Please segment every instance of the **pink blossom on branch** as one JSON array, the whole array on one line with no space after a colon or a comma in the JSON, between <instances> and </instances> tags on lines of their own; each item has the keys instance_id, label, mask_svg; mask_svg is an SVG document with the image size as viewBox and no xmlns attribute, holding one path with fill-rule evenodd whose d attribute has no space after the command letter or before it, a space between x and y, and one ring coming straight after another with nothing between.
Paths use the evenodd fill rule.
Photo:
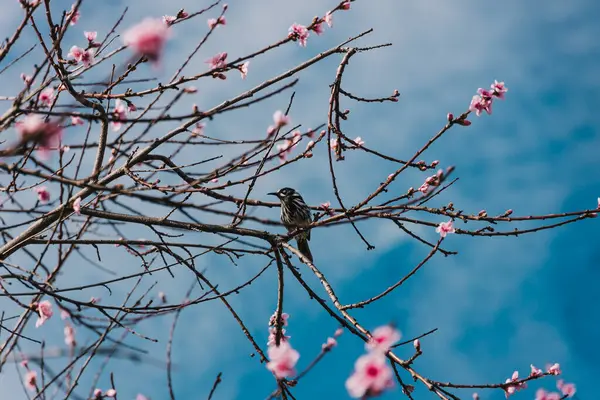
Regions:
<instances>
[{"instance_id":1,"label":"pink blossom on branch","mask_svg":"<svg viewBox=\"0 0 600 400\"><path fill-rule=\"evenodd\" d=\"M273 117L274 125L269 126L267 130L267 133L269 136L275 133L276 130L289 124L290 122L290 117L286 115L282 112L282 111L278 110L274 113Z\"/></svg>"},{"instance_id":2,"label":"pink blossom on branch","mask_svg":"<svg viewBox=\"0 0 600 400\"><path fill-rule=\"evenodd\" d=\"M561 397L560 393L554 392L547 392L545 389L541 388L536 391L536 395L535 400L560 400L562 396Z\"/></svg>"},{"instance_id":3,"label":"pink blossom on branch","mask_svg":"<svg viewBox=\"0 0 600 400\"><path fill-rule=\"evenodd\" d=\"M30 391L34 391L36 390L37 380L37 372L35 371L28 371L25 375L24 381L26 386Z\"/></svg>"},{"instance_id":4,"label":"pink blossom on branch","mask_svg":"<svg viewBox=\"0 0 600 400\"><path fill-rule=\"evenodd\" d=\"M351 397L356 398L364 398L370 396L377 396L387 389L393 387L394 383L392 370L388 364L384 353L372 352L358 358L355 364L355 368L353 373L347 380L345 385Z\"/></svg>"},{"instance_id":5,"label":"pink blossom on branch","mask_svg":"<svg viewBox=\"0 0 600 400\"><path fill-rule=\"evenodd\" d=\"M50 199L50 193L46 187L43 186L35 188L36 194L37 192L38 200L42 203L47 203Z\"/></svg>"},{"instance_id":6,"label":"pink blossom on branch","mask_svg":"<svg viewBox=\"0 0 600 400\"><path fill-rule=\"evenodd\" d=\"M77 197L73 203L73 208L74 212L78 215L80 215L81 205L81 197Z\"/></svg>"},{"instance_id":7,"label":"pink blossom on branch","mask_svg":"<svg viewBox=\"0 0 600 400\"><path fill-rule=\"evenodd\" d=\"M36 311L39 315L38 319L35 324L36 328L37 328L44 324L47 320L51 318L53 314L52 308L52 304L48 300L44 300L46 301L39 302L36 307Z\"/></svg>"},{"instance_id":8,"label":"pink blossom on branch","mask_svg":"<svg viewBox=\"0 0 600 400\"><path fill-rule=\"evenodd\" d=\"M119 99L117 99L115 103L115 107L113 111L113 115L116 120L111 122L112 127L113 131L119 131L122 125L121 120L126 120L127 118L128 108L124 102Z\"/></svg>"},{"instance_id":9,"label":"pink blossom on branch","mask_svg":"<svg viewBox=\"0 0 600 400\"><path fill-rule=\"evenodd\" d=\"M44 106L50 107L54 101L55 98L54 89L50 87L45 89L41 92L39 96L39 100L42 104Z\"/></svg>"},{"instance_id":10,"label":"pink blossom on branch","mask_svg":"<svg viewBox=\"0 0 600 400\"><path fill-rule=\"evenodd\" d=\"M145 56L154 63L159 62L163 52L166 41L171 37L171 31L168 25L158 19L146 18L141 22L127 30L123 35L124 44L131 48L138 56Z\"/></svg>"},{"instance_id":11,"label":"pink blossom on branch","mask_svg":"<svg viewBox=\"0 0 600 400\"><path fill-rule=\"evenodd\" d=\"M246 79L248 73L249 61L245 61L239 68L239 70L241 74L241 78L244 79Z\"/></svg>"},{"instance_id":12,"label":"pink blossom on branch","mask_svg":"<svg viewBox=\"0 0 600 400\"><path fill-rule=\"evenodd\" d=\"M89 42L93 42L96 40L97 36L97 32L95 31L84 31L84 35L88 41Z\"/></svg>"},{"instance_id":13,"label":"pink blossom on branch","mask_svg":"<svg viewBox=\"0 0 600 400\"><path fill-rule=\"evenodd\" d=\"M333 25L333 17L331 13L329 12L328 11L324 17L324 20L331 29Z\"/></svg>"},{"instance_id":14,"label":"pink blossom on branch","mask_svg":"<svg viewBox=\"0 0 600 400\"><path fill-rule=\"evenodd\" d=\"M226 52L222 52L215 55L205 62L209 64L212 70L213 69L224 68L226 65L226 59L228 54Z\"/></svg>"},{"instance_id":15,"label":"pink blossom on branch","mask_svg":"<svg viewBox=\"0 0 600 400\"><path fill-rule=\"evenodd\" d=\"M286 378L295 374L295 366L300 356L298 352L292 348L288 341L282 341L279 346L269 346L267 353L270 360L267 364L267 369L271 371L275 375L277 379L281 379Z\"/></svg>"},{"instance_id":16,"label":"pink blossom on branch","mask_svg":"<svg viewBox=\"0 0 600 400\"><path fill-rule=\"evenodd\" d=\"M21 121L17 122L15 126L22 142L33 142L37 144L41 153L41 158L47 158L49 150L58 148L62 134L62 128L58 125L52 122L45 122L38 114L29 114Z\"/></svg>"},{"instance_id":17,"label":"pink blossom on branch","mask_svg":"<svg viewBox=\"0 0 600 400\"><path fill-rule=\"evenodd\" d=\"M70 347L74 347L76 344L75 335L75 331L73 327L69 324L67 324L64 329L65 343L66 345Z\"/></svg>"},{"instance_id":18,"label":"pink blossom on branch","mask_svg":"<svg viewBox=\"0 0 600 400\"><path fill-rule=\"evenodd\" d=\"M69 12L67 12L66 16L67 18L71 17L70 24L70 25L74 26L78 21L80 17L80 13L79 10L75 11L75 4L73 4Z\"/></svg>"},{"instance_id":19,"label":"pink blossom on branch","mask_svg":"<svg viewBox=\"0 0 600 400\"><path fill-rule=\"evenodd\" d=\"M560 369L560 364L556 363L547 366L547 372L553 375L559 375L563 372Z\"/></svg>"},{"instance_id":20,"label":"pink blossom on branch","mask_svg":"<svg viewBox=\"0 0 600 400\"><path fill-rule=\"evenodd\" d=\"M221 16L216 19L214 18L208 19L207 23L209 27L209 28L213 29L219 25L221 25L225 26L226 24L226 20L224 16Z\"/></svg>"},{"instance_id":21,"label":"pink blossom on branch","mask_svg":"<svg viewBox=\"0 0 600 400\"><path fill-rule=\"evenodd\" d=\"M71 116L71 123L73 126L82 125L84 124L84 120L81 117L77 116Z\"/></svg>"},{"instance_id":22,"label":"pink blossom on branch","mask_svg":"<svg viewBox=\"0 0 600 400\"><path fill-rule=\"evenodd\" d=\"M290 26L289 31L288 37L295 41L297 40L300 46L306 47L308 37L310 35L308 30L305 26L295 23Z\"/></svg>"},{"instance_id":23,"label":"pink blossom on branch","mask_svg":"<svg viewBox=\"0 0 600 400\"><path fill-rule=\"evenodd\" d=\"M561 379L557 381L557 387L562 393L564 395L568 397L572 397L574 396L576 392L576 388L574 384L572 383L566 383Z\"/></svg>"},{"instance_id":24,"label":"pink blossom on branch","mask_svg":"<svg viewBox=\"0 0 600 400\"><path fill-rule=\"evenodd\" d=\"M372 334L371 339L366 343L365 348L370 351L373 351L385 353L389 350L392 345L399 341L401 337L401 333L397 329L390 325L385 325L375 329Z\"/></svg>"},{"instance_id":25,"label":"pink blossom on branch","mask_svg":"<svg viewBox=\"0 0 600 400\"><path fill-rule=\"evenodd\" d=\"M436 232L439 233L442 238L445 238L448 233L455 233L455 229L453 226L453 222L454 221L450 220L449 221L440 223L436 229Z\"/></svg>"}]
</instances>

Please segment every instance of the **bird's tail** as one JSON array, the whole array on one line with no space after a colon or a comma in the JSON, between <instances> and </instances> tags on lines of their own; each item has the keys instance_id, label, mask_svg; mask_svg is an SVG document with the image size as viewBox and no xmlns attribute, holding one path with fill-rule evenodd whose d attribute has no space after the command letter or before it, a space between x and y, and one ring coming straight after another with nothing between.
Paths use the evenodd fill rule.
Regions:
<instances>
[{"instance_id":1,"label":"bird's tail","mask_svg":"<svg viewBox=\"0 0 600 400\"><path fill-rule=\"evenodd\" d=\"M297 238L296 243L297 241L298 249L305 257L309 259L312 264L313 261L313 257L310 250L308 242L308 240L304 238Z\"/></svg>"}]
</instances>

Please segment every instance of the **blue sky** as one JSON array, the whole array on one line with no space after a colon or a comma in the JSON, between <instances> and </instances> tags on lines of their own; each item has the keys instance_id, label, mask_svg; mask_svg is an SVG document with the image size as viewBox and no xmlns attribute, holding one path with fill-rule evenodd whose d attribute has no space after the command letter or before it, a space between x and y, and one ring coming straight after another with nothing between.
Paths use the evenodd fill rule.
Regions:
<instances>
[{"instance_id":1,"label":"blue sky","mask_svg":"<svg viewBox=\"0 0 600 400\"><path fill-rule=\"evenodd\" d=\"M472 117L473 126L454 128L422 157L427 161L440 160L442 166L454 165L459 182L430 204L440 206L450 202L473 214L484 208L492 215L512 208L517 216L593 208L600 193L597 154L600 144L598 104L600 57L600 5L590 0L548 1L541 5L509 0L500 5L483 2L428 0L413 2L359 0L352 4L352 12L335 15L335 26L320 37L311 36L305 49L293 43L251 63L248 80L204 81L197 84L199 92L177 110L188 110L193 101L204 110L366 29L376 28L360 45L393 42L393 47L354 57L344 78L346 90L368 97L391 94L397 88L402 94L399 102L380 105L344 103L352 112L344 132L350 137L361 136L367 145L406 159L444 125L446 112L462 113L478 87L486 87L495 79L505 81L509 90L506 101L496 101L493 116ZM596 235L598 220L591 219L554 230L517 238L474 238L451 235L444 245L460 254L446 258L438 255L395 293L366 310L353 314L369 329L393 320L407 339L436 327L439 331L421 341L424 354L416 364L417 370L433 379L461 383L488 383L504 381L516 369L526 376L530 364L561 363L565 380L577 383L579 399L594 399L598 374L600 295L595 286L600 276ZM222 371L224 380L217 392L217 399L264 398L275 388L272 376L249 354L253 351L222 304L208 303L184 311L176 332L174 381L178 399L206 397L217 373ZM318 264L337 290L342 302L354 302L375 295L403 276L429 252L389 224L370 221L362 229L377 249L369 252L348 226L314 231L311 246ZM336 1L229 1L228 21L184 73L189 75L205 70L204 60L222 50L233 58L262 47L284 36L292 22L305 23L333 6ZM180 7L193 12L209 1L112 0L103 2L84 1L80 22L64 43L82 45L83 30L97 30L102 37L127 4L126 28L146 16L174 15ZM290 316L289 335L301 354L300 369L308 363L337 325L288 277L285 307ZM345 333L336 348L293 390L297 398L348 398L343 385L364 345ZM320 147L311 161L295 164L256 184L256 197L289 183L313 204L334 200L326 167L326 149ZM306 128L325 122L329 88L340 58L332 58L301 74L291 117ZM276 276L273 269L230 302L262 344L267 338L267 322L276 304ZM349 202L361 199L392 171L395 166L352 153L336 167L343 197ZM287 106L287 94L207 124L207 134L227 138L250 138L264 132L274 110ZM167 398L164 369L114 360L107 368L115 373L121 399L133 399L139 391L156 399ZM207 29L203 18L178 26L159 75L166 81ZM240 262L237 268L212 255L198 262L221 287L232 287L257 272L258 264ZM148 349L153 358L163 359L171 317L140 324L140 331L159 340L157 345L130 337L127 343ZM73 259L60 281L64 286L106 278L105 274ZM182 297L190 281L183 272L175 279L158 276L159 286L174 301ZM104 263L122 273L140 270L136 262L108 249L103 254ZM16 78L27 66L26 60L0 77L4 85L0 95L12 94L21 84ZM14 1L0 17L0 32L5 38L13 28L21 11ZM10 367L0 375L0 390L16 390L15 399L25 398ZM62 345L62 322L57 318L49 322L44 332L49 345ZM428 174L411 172L392 185L400 193L420 184ZM80 293L85 300L93 294L118 303L128 285L115 288L113 300L104 291ZM502 391L479 391L482 399L504 399ZM181 163L197 161L196 149L183 153ZM151 237L152 233L138 228L128 232L134 237ZM515 398L534 398L536 384ZM436 232L420 228L415 231L434 241ZM417 399L434 398L418 386ZM541 385L554 390L554 379L544 379ZM268 209L256 215L276 216L277 211ZM456 392L460 398L470 398L472 391ZM158 74L147 66L140 76ZM411 347L399 351L400 356L411 356ZM57 0L58 7L70 8L70 2ZM398 389L382 398L399 398ZM28 263L18 254L10 261ZM12 310L4 299L0 299L2 309ZM315 278L308 280L323 294ZM44 334L30 329L38 339Z\"/></svg>"}]
</instances>

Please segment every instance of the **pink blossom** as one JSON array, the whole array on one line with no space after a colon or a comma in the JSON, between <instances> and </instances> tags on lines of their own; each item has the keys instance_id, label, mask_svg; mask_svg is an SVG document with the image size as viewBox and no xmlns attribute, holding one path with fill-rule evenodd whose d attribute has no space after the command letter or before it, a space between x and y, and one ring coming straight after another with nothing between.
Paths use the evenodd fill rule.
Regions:
<instances>
[{"instance_id":1,"label":"pink blossom","mask_svg":"<svg viewBox=\"0 0 600 400\"><path fill-rule=\"evenodd\" d=\"M416 351L420 352L421 351L421 347L419 339L415 339L413 342L413 345Z\"/></svg>"},{"instance_id":2,"label":"pink blossom","mask_svg":"<svg viewBox=\"0 0 600 400\"><path fill-rule=\"evenodd\" d=\"M340 7L341 10L349 10L350 8L350 3L351 2L347 1L343 3L342 3Z\"/></svg>"},{"instance_id":3,"label":"pink blossom","mask_svg":"<svg viewBox=\"0 0 600 400\"><path fill-rule=\"evenodd\" d=\"M334 151L336 151L339 145L339 141L338 138L334 138L330 140L330 149Z\"/></svg>"},{"instance_id":4,"label":"pink blossom","mask_svg":"<svg viewBox=\"0 0 600 400\"><path fill-rule=\"evenodd\" d=\"M531 365L531 371L530 376L539 376L543 375L543 371L542 370L537 368L532 364Z\"/></svg>"},{"instance_id":5,"label":"pink blossom","mask_svg":"<svg viewBox=\"0 0 600 400\"><path fill-rule=\"evenodd\" d=\"M167 25L171 25L176 21L177 17L175 16L164 15L162 18L163 18L163 23Z\"/></svg>"},{"instance_id":6,"label":"pink blossom","mask_svg":"<svg viewBox=\"0 0 600 400\"><path fill-rule=\"evenodd\" d=\"M270 360L267 364L267 369L271 371L278 379L286 378L295 374L295 366L300 356L298 352L292 348L288 341L282 341L279 346L270 346L268 349L268 357Z\"/></svg>"},{"instance_id":7,"label":"pink blossom","mask_svg":"<svg viewBox=\"0 0 600 400\"><path fill-rule=\"evenodd\" d=\"M309 32L305 26L295 23L290 26L289 31L289 35L287 36L295 40L299 40L299 46L306 47L308 37L310 36Z\"/></svg>"},{"instance_id":8,"label":"pink blossom","mask_svg":"<svg viewBox=\"0 0 600 400\"><path fill-rule=\"evenodd\" d=\"M209 28L213 29L219 25L226 25L226 20L224 16L221 16L216 19L214 18L208 19L207 23L209 27Z\"/></svg>"},{"instance_id":9,"label":"pink blossom","mask_svg":"<svg viewBox=\"0 0 600 400\"><path fill-rule=\"evenodd\" d=\"M284 313L281 314L281 318L280 322L282 326L288 326L288 324L289 314L284 312ZM276 313L275 311L271 317L270 316L269 322L269 326L276 326L277 311Z\"/></svg>"},{"instance_id":10,"label":"pink blossom","mask_svg":"<svg viewBox=\"0 0 600 400\"><path fill-rule=\"evenodd\" d=\"M109 389L103 394L107 397L114 398L116 396L117 392L116 390L111 388L112 389Z\"/></svg>"},{"instance_id":11,"label":"pink blossom","mask_svg":"<svg viewBox=\"0 0 600 400\"><path fill-rule=\"evenodd\" d=\"M386 353L394 343L401 339L401 333L391 325L385 325L375 329L372 334L372 336L365 346L367 350L381 352Z\"/></svg>"},{"instance_id":12,"label":"pink blossom","mask_svg":"<svg viewBox=\"0 0 600 400\"><path fill-rule=\"evenodd\" d=\"M71 123L73 126L82 125L84 124L84 122L82 118L78 116L71 116Z\"/></svg>"},{"instance_id":13,"label":"pink blossom","mask_svg":"<svg viewBox=\"0 0 600 400\"><path fill-rule=\"evenodd\" d=\"M453 226L453 222L454 221L450 220L449 221L440 223L436 229L436 232L439 233L442 238L445 238L448 233L455 233L455 229Z\"/></svg>"},{"instance_id":14,"label":"pink blossom","mask_svg":"<svg viewBox=\"0 0 600 400\"><path fill-rule=\"evenodd\" d=\"M68 54L68 57L70 57L74 59L79 62L84 52L84 49L74 45L75 46L72 46Z\"/></svg>"},{"instance_id":15,"label":"pink blossom","mask_svg":"<svg viewBox=\"0 0 600 400\"><path fill-rule=\"evenodd\" d=\"M21 73L20 78L21 76L21 78L25 84L26 85L30 85L33 79L31 75L26 75L25 73Z\"/></svg>"},{"instance_id":16,"label":"pink blossom","mask_svg":"<svg viewBox=\"0 0 600 400\"><path fill-rule=\"evenodd\" d=\"M64 320L68 319L70 316L68 312L64 310L61 310L60 315L61 319Z\"/></svg>"},{"instance_id":17,"label":"pink blossom","mask_svg":"<svg viewBox=\"0 0 600 400\"><path fill-rule=\"evenodd\" d=\"M78 21L80 17L80 13L79 10L75 11L75 5L74 3L71 7L71 9L66 15L67 18L71 17L70 24L71 26L75 25Z\"/></svg>"},{"instance_id":18,"label":"pink blossom","mask_svg":"<svg viewBox=\"0 0 600 400\"><path fill-rule=\"evenodd\" d=\"M564 395L568 397L572 397L574 396L576 392L576 388L574 384L572 383L566 383L561 379L557 381L557 387L562 393Z\"/></svg>"},{"instance_id":19,"label":"pink blossom","mask_svg":"<svg viewBox=\"0 0 600 400\"><path fill-rule=\"evenodd\" d=\"M52 122L45 122L38 114L30 114L21 121L17 122L15 126L19 134L22 141L31 141L37 143L41 152L41 157L46 159L49 150L57 148L62 136L62 128L58 125Z\"/></svg>"},{"instance_id":20,"label":"pink blossom","mask_svg":"<svg viewBox=\"0 0 600 400\"><path fill-rule=\"evenodd\" d=\"M555 392L548 392L542 388L541 388L536 391L536 395L535 400L560 400L562 396L559 393Z\"/></svg>"},{"instance_id":21,"label":"pink blossom","mask_svg":"<svg viewBox=\"0 0 600 400\"><path fill-rule=\"evenodd\" d=\"M241 75L242 79L246 79L248 73L249 61L245 61L241 66L239 70L240 70Z\"/></svg>"},{"instance_id":22,"label":"pink blossom","mask_svg":"<svg viewBox=\"0 0 600 400\"><path fill-rule=\"evenodd\" d=\"M147 397L141 394L139 394L136 396L136 400L150 400Z\"/></svg>"},{"instance_id":23,"label":"pink blossom","mask_svg":"<svg viewBox=\"0 0 600 400\"><path fill-rule=\"evenodd\" d=\"M41 186L34 189L37 193L38 199L41 203L47 203L50 199L50 193L46 187L45 186Z\"/></svg>"},{"instance_id":24,"label":"pink blossom","mask_svg":"<svg viewBox=\"0 0 600 400\"><path fill-rule=\"evenodd\" d=\"M81 62L83 63L84 67L88 67L92 65L94 63L94 59L95 49L91 48L84 52L81 58Z\"/></svg>"},{"instance_id":25,"label":"pink blossom","mask_svg":"<svg viewBox=\"0 0 600 400\"><path fill-rule=\"evenodd\" d=\"M269 335L267 343L267 346L272 346L276 344L276 336L277 328L275 327L270 327L269 330ZM285 336L286 330L282 328L281 333L280 344L284 342L288 342L291 337L291 336Z\"/></svg>"},{"instance_id":26,"label":"pink blossom","mask_svg":"<svg viewBox=\"0 0 600 400\"><path fill-rule=\"evenodd\" d=\"M212 70L213 69L224 68L226 65L226 59L228 54L226 52L222 52L215 55L205 62L209 64Z\"/></svg>"},{"instance_id":27,"label":"pink blossom","mask_svg":"<svg viewBox=\"0 0 600 400\"><path fill-rule=\"evenodd\" d=\"M338 337L342 335L344 331L343 328L339 327L341 328L336 329L336 331L334 333L334 337Z\"/></svg>"},{"instance_id":28,"label":"pink blossom","mask_svg":"<svg viewBox=\"0 0 600 400\"><path fill-rule=\"evenodd\" d=\"M113 111L113 116L116 120L111 122L112 127L113 131L119 131L122 125L121 120L125 120L127 117L128 108L127 108L125 103L118 98L115 103L115 107Z\"/></svg>"},{"instance_id":29,"label":"pink blossom","mask_svg":"<svg viewBox=\"0 0 600 400\"><path fill-rule=\"evenodd\" d=\"M478 400L480 399L478 393L474 392L472 396L473 400Z\"/></svg>"},{"instance_id":30,"label":"pink blossom","mask_svg":"<svg viewBox=\"0 0 600 400\"><path fill-rule=\"evenodd\" d=\"M84 35L88 41L88 42L92 42L96 40L97 36L97 32L95 31L84 31Z\"/></svg>"},{"instance_id":31,"label":"pink blossom","mask_svg":"<svg viewBox=\"0 0 600 400\"><path fill-rule=\"evenodd\" d=\"M94 398L97 399L101 399L102 395L102 393L101 389L97 388L96 388L93 393Z\"/></svg>"},{"instance_id":32,"label":"pink blossom","mask_svg":"<svg viewBox=\"0 0 600 400\"><path fill-rule=\"evenodd\" d=\"M511 395L515 393L515 392L526 388L527 386L525 382L521 382L523 383L515 383L514 385L510 385L505 388L504 387L505 393L507 398ZM519 379L519 375L518 371L514 371L511 378L507 379L504 383L508 383L517 382Z\"/></svg>"},{"instance_id":33,"label":"pink blossom","mask_svg":"<svg viewBox=\"0 0 600 400\"><path fill-rule=\"evenodd\" d=\"M315 146L315 142L311 140L311 141L308 142L306 147L306 151L311 151L314 146Z\"/></svg>"},{"instance_id":34,"label":"pink blossom","mask_svg":"<svg viewBox=\"0 0 600 400\"><path fill-rule=\"evenodd\" d=\"M78 215L80 215L81 203L81 197L77 197L73 203L73 208L74 212Z\"/></svg>"},{"instance_id":35,"label":"pink blossom","mask_svg":"<svg viewBox=\"0 0 600 400\"><path fill-rule=\"evenodd\" d=\"M326 343L322 344L322 350L326 351L330 351L329 350L337 345L337 340L331 337L328 337Z\"/></svg>"},{"instance_id":36,"label":"pink blossom","mask_svg":"<svg viewBox=\"0 0 600 400\"><path fill-rule=\"evenodd\" d=\"M559 375L562 373L560 369L560 365L559 363L555 363L552 365L547 366L547 372L553 375Z\"/></svg>"},{"instance_id":37,"label":"pink blossom","mask_svg":"<svg viewBox=\"0 0 600 400\"><path fill-rule=\"evenodd\" d=\"M330 28L333 26L333 17L331 13L329 12L327 12L324 18L324 20Z\"/></svg>"},{"instance_id":38,"label":"pink blossom","mask_svg":"<svg viewBox=\"0 0 600 400\"><path fill-rule=\"evenodd\" d=\"M356 145L360 147L364 145L365 142L364 142L360 136L356 138L355 137L354 141L356 144Z\"/></svg>"},{"instance_id":39,"label":"pink blossom","mask_svg":"<svg viewBox=\"0 0 600 400\"><path fill-rule=\"evenodd\" d=\"M37 304L36 311L37 311L39 315L38 319L35 324L37 328L44 324L47 320L51 318L53 314L52 307L52 305L48 299Z\"/></svg>"},{"instance_id":40,"label":"pink blossom","mask_svg":"<svg viewBox=\"0 0 600 400\"><path fill-rule=\"evenodd\" d=\"M196 123L196 124L192 131L192 135L199 136L203 135L204 133L205 124L198 122L200 123Z\"/></svg>"},{"instance_id":41,"label":"pink blossom","mask_svg":"<svg viewBox=\"0 0 600 400\"><path fill-rule=\"evenodd\" d=\"M387 362L386 358L383 353L373 352L359 357L356 362L354 372L347 380L345 385L351 397L356 398L363 398L369 396L375 396L380 394L386 389L393 387L393 373Z\"/></svg>"},{"instance_id":42,"label":"pink blossom","mask_svg":"<svg viewBox=\"0 0 600 400\"><path fill-rule=\"evenodd\" d=\"M42 104L44 106L51 106L55 98L54 89L50 87L48 87L41 92L39 96L39 100Z\"/></svg>"},{"instance_id":43,"label":"pink blossom","mask_svg":"<svg viewBox=\"0 0 600 400\"><path fill-rule=\"evenodd\" d=\"M278 109L273 115L273 117L274 125L269 126L267 130L268 135L270 135L274 134L276 130L280 128L289 124L290 122L290 117L286 115Z\"/></svg>"},{"instance_id":44,"label":"pink blossom","mask_svg":"<svg viewBox=\"0 0 600 400\"><path fill-rule=\"evenodd\" d=\"M459 119L453 122L463 126L469 126L473 123L471 121L464 119Z\"/></svg>"},{"instance_id":45,"label":"pink blossom","mask_svg":"<svg viewBox=\"0 0 600 400\"><path fill-rule=\"evenodd\" d=\"M126 45L132 48L135 53L140 56L145 56L153 62L158 62L162 54L166 42L169 38L171 34L170 28L159 19L146 18L140 23L134 26L125 32L123 36L123 40Z\"/></svg>"},{"instance_id":46,"label":"pink blossom","mask_svg":"<svg viewBox=\"0 0 600 400\"><path fill-rule=\"evenodd\" d=\"M498 82L496 79L493 84L491 86L492 91L492 95L500 99L504 99L505 97L504 92L505 94L508 90L505 86L504 82Z\"/></svg>"},{"instance_id":47,"label":"pink blossom","mask_svg":"<svg viewBox=\"0 0 600 400\"><path fill-rule=\"evenodd\" d=\"M64 329L65 340L65 344L68 346L73 347L76 345L75 335L75 331L73 327L71 325L67 324Z\"/></svg>"},{"instance_id":48,"label":"pink blossom","mask_svg":"<svg viewBox=\"0 0 600 400\"><path fill-rule=\"evenodd\" d=\"M600 210L600 197L598 197L597 202L597 209Z\"/></svg>"},{"instance_id":49,"label":"pink blossom","mask_svg":"<svg viewBox=\"0 0 600 400\"><path fill-rule=\"evenodd\" d=\"M491 105L492 107L492 102L491 98L479 96L480 95L474 95L471 101L469 108L470 111L474 111L477 116L481 116L481 112L485 110L488 114L492 114Z\"/></svg>"},{"instance_id":50,"label":"pink blossom","mask_svg":"<svg viewBox=\"0 0 600 400\"><path fill-rule=\"evenodd\" d=\"M317 35L321 35L323 33L323 29L322 24L320 21L319 23L315 24L312 29Z\"/></svg>"},{"instance_id":51,"label":"pink blossom","mask_svg":"<svg viewBox=\"0 0 600 400\"><path fill-rule=\"evenodd\" d=\"M25 375L25 384L28 389L32 391L36 391L37 379L37 372L35 371L28 371Z\"/></svg>"}]
</instances>

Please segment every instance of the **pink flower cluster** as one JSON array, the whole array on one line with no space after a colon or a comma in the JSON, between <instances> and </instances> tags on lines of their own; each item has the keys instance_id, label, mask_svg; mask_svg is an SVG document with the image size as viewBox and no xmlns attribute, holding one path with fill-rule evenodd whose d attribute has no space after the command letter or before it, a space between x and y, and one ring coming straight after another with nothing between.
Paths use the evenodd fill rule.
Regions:
<instances>
[{"instance_id":1,"label":"pink flower cluster","mask_svg":"<svg viewBox=\"0 0 600 400\"><path fill-rule=\"evenodd\" d=\"M38 148L41 152L42 158L47 158L49 150L57 149L62 135L62 129L59 125L52 122L45 122L43 118L36 114L31 114L26 116L23 120L16 123L16 128L22 142L27 142L31 141L38 144Z\"/></svg>"},{"instance_id":2,"label":"pink flower cluster","mask_svg":"<svg viewBox=\"0 0 600 400\"><path fill-rule=\"evenodd\" d=\"M505 86L504 82L495 81L491 86L491 90L488 90L481 88L478 89L478 95L474 95L471 101L469 108L470 111L474 111L477 116L481 115L482 111L486 111L488 114L492 114L492 104L494 98L504 99L504 95L508 90Z\"/></svg>"},{"instance_id":3,"label":"pink flower cluster","mask_svg":"<svg viewBox=\"0 0 600 400\"><path fill-rule=\"evenodd\" d=\"M549 392L542 388L537 390L535 400L560 400L564 398L564 396L569 397L569 398L574 396L576 392L576 386L572 383L565 383L562 379L557 381L557 388L561 392Z\"/></svg>"},{"instance_id":4,"label":"pink flower cluster","mask_svg":"<svg viewBox=\"0 0 600 400\"><path fill-rule=\"evenodd\" d=\"M89 67L93 64L94 60L95 48L84 49L77 46L72 46L69 52L68 56L74 59L77 63L82 62L85 67Z\"/></svg>"},{"instance_id":5,"label":"pink flower cluster","mask_svg":"<svg viewBox=\"0 0 600 400\"><path fill-rule=\"evenodd\" d=\"M307 28L303 25L295 23L290 26L289 31L288 37L293 40L298 42L301 47L306 47L308 38L310 34Z\"/></svg>"},{"instance_id":6,"label":"pink flower cluster","mask_svg":"<svg viewBox=\"0 0 600 400\"><path fill-rule=\"evenodd\" d=\"M107 390L103 393L101 389L96 388L93 393L93 399L95 400L99 400L105 398L115 398L117 394L116 390L112 388Z\"/></svg>"},{"instance_id":7,"label":"pink flower cluster","mask_svg":"<svg viewBox=\"0 0 600 400\"><path fill-rule=\"evenodd\" d=\"M209 27L209 28L213 29L217 27L218 25L222 25L225 26L226 24L226 19L223 15L219 17L215 19L215 18L208 19L207 23Z\"/></svg>"},{"instance_id":8,"label":"pink flower cluster","mask_svg":"<svg viewBox=\"0 0 600 400\"><path fill-rule=\"evenodd\" d=\"M49 301L45 300L36 304L35 309L39 316L36 322L36 329L43 325L46 321L52 317L53 313L52 309L52 305Z\"/></svg>"},{"instance_id":9,"label":"pink flower cluster","mask_svg":"<svg viewBox=\"0 0 600 400\"><path fill-rule=\"evenodd\" d=\"M290 337L285 335L285 330L281 329L281 336L279 345L276 344L277 320L277 311L271 317L269 323L269 334L267 355L270 361L266 364L267 369L273 373L277 379L283 379L296 374L295 366L300 356L298 352L293 348L289 342ZM286 313L282 313L281 318L279 322L281 326L287 326L289 315Z\"/></svg>"},{"instance_id":10,"label":"pink flower cluster","mask_svg":"<svg viewBox=\"0 0 600 400\"><path fill-rule=\"evenodd\" d=\"M119 99L117 99L115 103L115 107L113 111L113 116L116 120L111 122L112 129L116 132L120 130L122 126L121 120L126 120L127 116L130 111L135 111L136 108L133 105L129 106L124 102Z\"/></svg>"},{"instance_id":11,"label":"pink flower cluster","mask_svg":"<svg viewBox=\"0 0 600 400\"><path fill-rule=\"evenodd\" d=\"M211 70L216 69L223 68L227 65L226 60L226 59L228 55L226 52L221 52L223 53L218 53L206 61L210 66Z\"/></svg>"},{"instance_id":12,"label":"pink flower cluster","mask_svg":"<svg viewBox=\"0 0 600 400\"><path fill-rule=\"evenodd\" d=\"M166 41L171 37L171 32L169 25L158 19L148 18L127 30L123 35L124 44L131 48L138 56L145 56L151 61L156 64L162 55Z\"/></svg>"},{"instance_id":13,"label":"pink flower cluster","mask_svg":"<svg viewBox=\"0 0 600 400\"><path fill-rule=\"evenodd\" d=\"M367 354L359 357L355 363L354 372L346 381L346 388L352 398L365 398L379 395L389 388L393 387L393 372L389 365L385 356L393 344L401 338L401 333L391 325L385 325L374 330L370 340L366 344Z\"/></svg>"},{"instance_id":14,"label":"pink flower cluster","mask_svg":"<svg viewBox=\"0 0 600 400\"><path fill-rule=\"evenodd\" d=\"M287 157L300 141L302 139L302 135L300 131L295 131L292 136L292 138L285 139L282 143L277 145L278 155L282 163L285 161Z\"/></svg>"},{"instance_id":15,"label":"pink flower cluster","mask_svg":"<svg viewBox=\"0 0 600 400\"><path fill-rule=\"evenodd\" d=\"M438 187L441 183L444 177L444 172L441 168L440 170L438 170L436 174L431 176L427 178L426 179L423 184L419 187L418 191L422 193L423 195L427 195L432 187Z\"/></svg>"},{"instance_id":16,"label":"pink flower cluster","mask_svg":"<svg viewBox=\"0 0 600 400\"><path fill-rule=\"evenodd\" d=\"M268 137L274 134L277 130L289 124L290 122L290 117L286 115L278 109L273 115L273 117L274 125L270 125L267 130Z\"/></svg>"}]
</instances>

